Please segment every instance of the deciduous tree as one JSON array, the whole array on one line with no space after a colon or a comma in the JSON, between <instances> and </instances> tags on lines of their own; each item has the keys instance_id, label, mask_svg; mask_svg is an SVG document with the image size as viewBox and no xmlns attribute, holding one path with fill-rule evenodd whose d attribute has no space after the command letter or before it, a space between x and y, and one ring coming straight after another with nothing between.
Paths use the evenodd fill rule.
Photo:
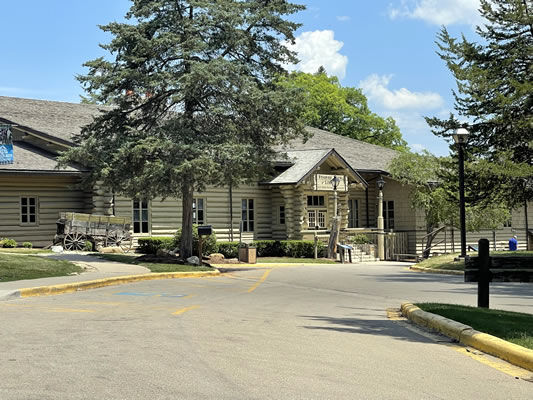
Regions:
<instances>
[{"instance_id":1,"label":"deciduous tree","mask_svg":"<svg viewBox=\"0 0 533 400\"><path fill-rule=\"evenodd\" d=\"M369 109L366 97L359 88L349 87L343 87L336 76L328 76L322 67L314 74L299 72L294 72L283 81L285 85L303 90L305 100L303 117L306 123L310 126L363 141L399 150L407 150L407 144L393 118L383 118L374 113Z\"/></svg>"}]
</instances>

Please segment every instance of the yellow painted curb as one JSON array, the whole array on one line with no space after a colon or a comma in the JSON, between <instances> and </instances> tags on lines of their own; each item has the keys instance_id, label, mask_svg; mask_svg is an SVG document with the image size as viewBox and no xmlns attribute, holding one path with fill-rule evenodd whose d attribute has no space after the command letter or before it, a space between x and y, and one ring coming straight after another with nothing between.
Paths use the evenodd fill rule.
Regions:
<instances>
[{"instance_id":1,"label":"yellow painted curb","mask_svg":"<svg viewBox=\"0 0 533 400\"><path fill-rule=\"evenodd\" d=\"M29 297L40 296L55 295L109 286L148 280L187 278L194 278L210 276L216 276L220 275L219 270L213 271L181 272L172 272L154 273L113 277L95 280L62 284L19 289L20 297Z\"/></svg>"},{"instance_id":2,"label":"yellow painted curb","mask_svg":"<svg viewBox=\"0 0 533 400\"><path fill-rule=\"evenodd\" d=\"M415 323L429 328L442 333L457 340L462 343L502 359L530 371L533 371L533 350L531 350L488 334L477 331L469 326L438 315L423 311L418 307L410 303L402 303L401 310L403 315Z\"/></svg>"},{"instance_id":3,"label":"yellow painted curb","mask_svg":"<svg viewBox=\"0 0 533 400\"><path fill-rule=\"evenodd\" d=\"M442 270L427 268L422 267L410 266L409 269L413 271L421 272L438 274L455 275L464 275L464 271L451 270L447 270L443 269Z\"/></svg>"}]
</instances>

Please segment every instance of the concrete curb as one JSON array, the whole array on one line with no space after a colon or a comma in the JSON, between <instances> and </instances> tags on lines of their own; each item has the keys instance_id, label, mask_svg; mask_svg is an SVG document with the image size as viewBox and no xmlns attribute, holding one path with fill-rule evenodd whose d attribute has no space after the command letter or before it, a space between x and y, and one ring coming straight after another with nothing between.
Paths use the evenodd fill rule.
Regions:
<instances>
[{"instance_id":1,"label":"concrete curb","mask_svg":"<svg viewBox=\"0 0 533 400\"><path fill-rule=\"evenodd\" d=\"M18 290L0 290L0 301L9 300L20 297L20 291Z\"/></svg>"},{"instance_id":2,"label":"concrete curb","mask_svg":"<svg viewBox=\"0 0 533 400\"><path fill-rule=\"evenodd\" d=\"M18 289L12 297L28 297L54 295L62 294L103 287L130 283L148 280L168 279L189 278L194 278L214 276L220 275L219 270L213 271L183 272L173 272L153 273L136 275L120 276L113 277L95 280L78 282L64 284Z\"/></svg>"},{"instance_id":3,"label":"concrete curb","mask_svg":"<svg viewBox=\"0 0 533 400\"><path fill-rule=\"evenodd\" d=\"M451 270L441 269L442 270L436 269L426 268L422 267L410 266L409 269L414 271L421 272L438 274L455 275L464 275L464 271Z\"/></svg>"},{"instance_id":4,"label":"concrete curb","mask_svg":"<svg viewBox=\"0 0 533 400\"><path fill-rule=\"evenodd\" d=\"M416 306L410 303L402 303L401 308L402 314L410 320L419 325L426 327L444 334L462 343L507 361L513 364L533 372L533 350L528 349L488 334L477 331L467 325L422 310Z\"/></svg>"}]
</instances>

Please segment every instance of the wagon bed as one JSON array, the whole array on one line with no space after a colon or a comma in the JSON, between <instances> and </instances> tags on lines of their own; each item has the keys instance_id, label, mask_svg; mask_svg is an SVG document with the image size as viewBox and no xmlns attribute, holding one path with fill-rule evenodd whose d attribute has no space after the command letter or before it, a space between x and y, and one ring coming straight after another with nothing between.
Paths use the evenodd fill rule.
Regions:
<instances>
[{"instance_id":1,"label":"wagon bed","mask_svg":"<svg viewBox=\"0 0 533 400\"><path fill-rule=\"evenodd\" d=\"M83 250L86 246L86 241L91 242L94 249L98 246L108 247L109 246L117 246L126 252L131 249L132 239L130 232L131 224L131 218L69 212L61 212L59 218L56 223L57 227L54 243L61 243L66 250Z\"/></svg>"}]
</instances>

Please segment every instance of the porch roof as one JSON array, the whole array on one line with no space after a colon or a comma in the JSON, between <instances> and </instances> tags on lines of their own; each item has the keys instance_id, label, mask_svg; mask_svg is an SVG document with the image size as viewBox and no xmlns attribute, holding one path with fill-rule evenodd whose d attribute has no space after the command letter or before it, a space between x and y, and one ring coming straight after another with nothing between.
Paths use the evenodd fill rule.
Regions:
<instances>
[{"instance_id":1,"label":"porch roof","mask_svg":"<svg viewBox=\"0 0 533 400\"><path fill-rule=\"evenodd\" d=\"M299 184L318 168L327 160L333 161L336 165L348 172L348 176L353 180L366 186L366 182L359 173L354 170L335 149L330 148L328 149L317 149L303 150L287 151L288 159L294 164L270 181L269 184Z\"/></svg>"},{"instance_id":2,"label":"porch roof","mask_svg":"<svg viewBox=\"0 0 533 400\"><path fill-rule=\"evenodd\" d=\"M30 173L65 174L74 174L76 175L88 171L81 166L73 165L74 164L59 169L57 168L58 164L55 158L55 155L42 149L25 142L13 141L14 163L12 164L0 164L0 174L9 173Z\"/></svg>"}]
</instances>

